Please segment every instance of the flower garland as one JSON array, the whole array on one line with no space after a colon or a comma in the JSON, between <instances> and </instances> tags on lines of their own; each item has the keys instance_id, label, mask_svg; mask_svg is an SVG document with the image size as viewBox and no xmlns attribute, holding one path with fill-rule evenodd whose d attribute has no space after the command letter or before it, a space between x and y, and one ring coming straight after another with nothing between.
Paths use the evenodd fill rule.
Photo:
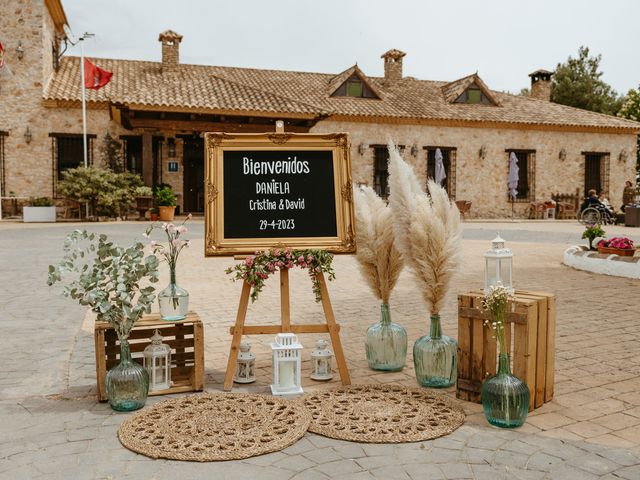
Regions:
<instances>
[{"instance_id":1,"label":"flower garland","mask_svg":"<svg viewBox=\"0 0 640 480\"><path fill-rule=\"evenodd\" d=\"M320 273L327 273L329 281L335 279L335 273L332 267L333 255L323 250L312 249L300 250L294 250L290 248L274 249L256 252L254 256L249 256L242 262L226 269L226 274L234 274L233 281L240 280L245 281L252 287L251 296L252 301L256 300L263 288L266 280L270 275L284 268L291 269L297 267L308 269L308 273L312 280L316 302L320 302L322 298L319 280L316 275Z\"/></svg>"}]
</instances>

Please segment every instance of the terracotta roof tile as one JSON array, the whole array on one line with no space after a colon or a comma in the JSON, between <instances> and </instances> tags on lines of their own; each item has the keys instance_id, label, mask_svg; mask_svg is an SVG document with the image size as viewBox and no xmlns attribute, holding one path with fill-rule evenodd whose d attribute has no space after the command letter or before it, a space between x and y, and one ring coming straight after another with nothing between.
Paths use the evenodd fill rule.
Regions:
<instances>
[{"instance_id":1,"label":"terracotta roof tile","mask_svg":"<svg viewBox=\"0 0 640 480\"><path fill-rule=\"evenodd\" d=\"M332 115L360 117L382 117L414 120L445 120L479 122L493 122L538 125L629 129L640 131L640 123L522 96L490 91L476 74L451 82L426 81L409 78L390 84L383 84L383 78L366 76L358 69L373 90L380 93L381 99L342 97L330 97L331 87L348 72L357 70L357 65L337 75L290 71L179 64L174 72L162 72L160 62L104 59L93 59L96 64L113 72L112 82L98 91L87 91L87 101L110 102L154 108L180 109L187 108L214 112L219 111L257 112L304 115L310 117ZM79 101L81 97L79 63L78 57L63 57L59 71L52 76L44 92L45 100ZM449 103L448 99L474 80L482 85L498 105Z\"/></svg>"}]
</instances>

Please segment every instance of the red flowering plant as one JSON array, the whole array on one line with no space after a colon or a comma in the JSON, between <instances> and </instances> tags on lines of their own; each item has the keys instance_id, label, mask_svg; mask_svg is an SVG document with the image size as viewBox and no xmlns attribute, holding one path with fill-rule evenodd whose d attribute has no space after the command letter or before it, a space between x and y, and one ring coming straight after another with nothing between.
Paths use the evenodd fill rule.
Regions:
<instances>
[{"instance_id":1,"label":"red flowering plant","mask_svg":"<svg viewBox=\"0 0 640 480\"><path fill-rule=\"evenodd\" d=\"M612 248L623 249L634 249L634 241L626 237L613 237L609 239L604 239L598 242L597 246L600 247Z\"/></svg>"},{"instance_id":2,"label":"red flowering plant","mask_svg":"<svg viewBox=\"0 0 640 480\"><path fill-rule=\"evenodd\" d=\"M300 250L294 250L290 248L277 249L259 251L248 257L242 262L226 269L226 274L234 274L233 280L240 280L245 281L252 287L251 298L254 302L262 290L266 280L270 275L284 268L292 269L298 267L307 269L313 283L313 290L316 301L321 301L320 283L316 275L320 273L327 273L329 281L335 279L335 273L332 267L333 255L323 250L312 249Z\"/></svg>"}]
</instances>

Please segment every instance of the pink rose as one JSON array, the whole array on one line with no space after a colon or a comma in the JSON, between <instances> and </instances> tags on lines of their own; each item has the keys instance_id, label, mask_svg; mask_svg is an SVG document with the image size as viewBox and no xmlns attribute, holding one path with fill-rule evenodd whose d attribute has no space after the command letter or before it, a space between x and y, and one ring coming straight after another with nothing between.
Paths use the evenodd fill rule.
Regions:
<instances>
[{"instance_id":1,"label":"pink rose","mask_svg":"<svg viewBox=\"0 0 640 480\"><path fill-rule=\"evenodd\" d=\"M289 261L287 265L287 268L291 269L294 268L295 265L294 264L292 261Z\"/></svg>"},{"instance_id":2,"label":"pink rose","mask_svg":"<svg viewBox=\"0 0 640 480\"><path fill-rule=\"evenodd\" d=\"M305 259L304 260L304 256L300 255L302 256L298 257L297 261L300 263L304 263Z\"/></svg>"}]
</instances>

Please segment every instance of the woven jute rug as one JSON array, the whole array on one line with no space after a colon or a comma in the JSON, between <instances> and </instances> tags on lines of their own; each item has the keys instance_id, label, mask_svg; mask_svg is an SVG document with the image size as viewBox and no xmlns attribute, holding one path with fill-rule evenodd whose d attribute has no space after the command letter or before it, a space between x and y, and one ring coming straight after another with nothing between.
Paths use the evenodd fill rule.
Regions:
<instances>
[{"instance_id":1,"label":"woven jute rug","mask_svg":"<svg viewBox=\"0 0 640 480\"><path fill-rule=\"evenodd\" d=\"M310 413L300 403L262 395L225 393L221 394L202 394L162 401L137 413L122 423L118 432L119 439L126 448L149 457L191 461L214 461L246 458L280 450L294 443L302 437L307 430L311 419Z\"/></svg>"},{"instance_id":2,"label":"woven jute rug","mask_svg":"<svg viewBox=\"0 0 640 480\"><path fill-rule=\"evenodd\" d=\"M436 438L453 432L464 422L465 414L455 400L430 390L387 385L359 385L323 391L305 396L303 402L312 414L312 421L309 427L309 431L332 438L369 443L397 443L421 441Z\"/></svg>"}]
</instances>

